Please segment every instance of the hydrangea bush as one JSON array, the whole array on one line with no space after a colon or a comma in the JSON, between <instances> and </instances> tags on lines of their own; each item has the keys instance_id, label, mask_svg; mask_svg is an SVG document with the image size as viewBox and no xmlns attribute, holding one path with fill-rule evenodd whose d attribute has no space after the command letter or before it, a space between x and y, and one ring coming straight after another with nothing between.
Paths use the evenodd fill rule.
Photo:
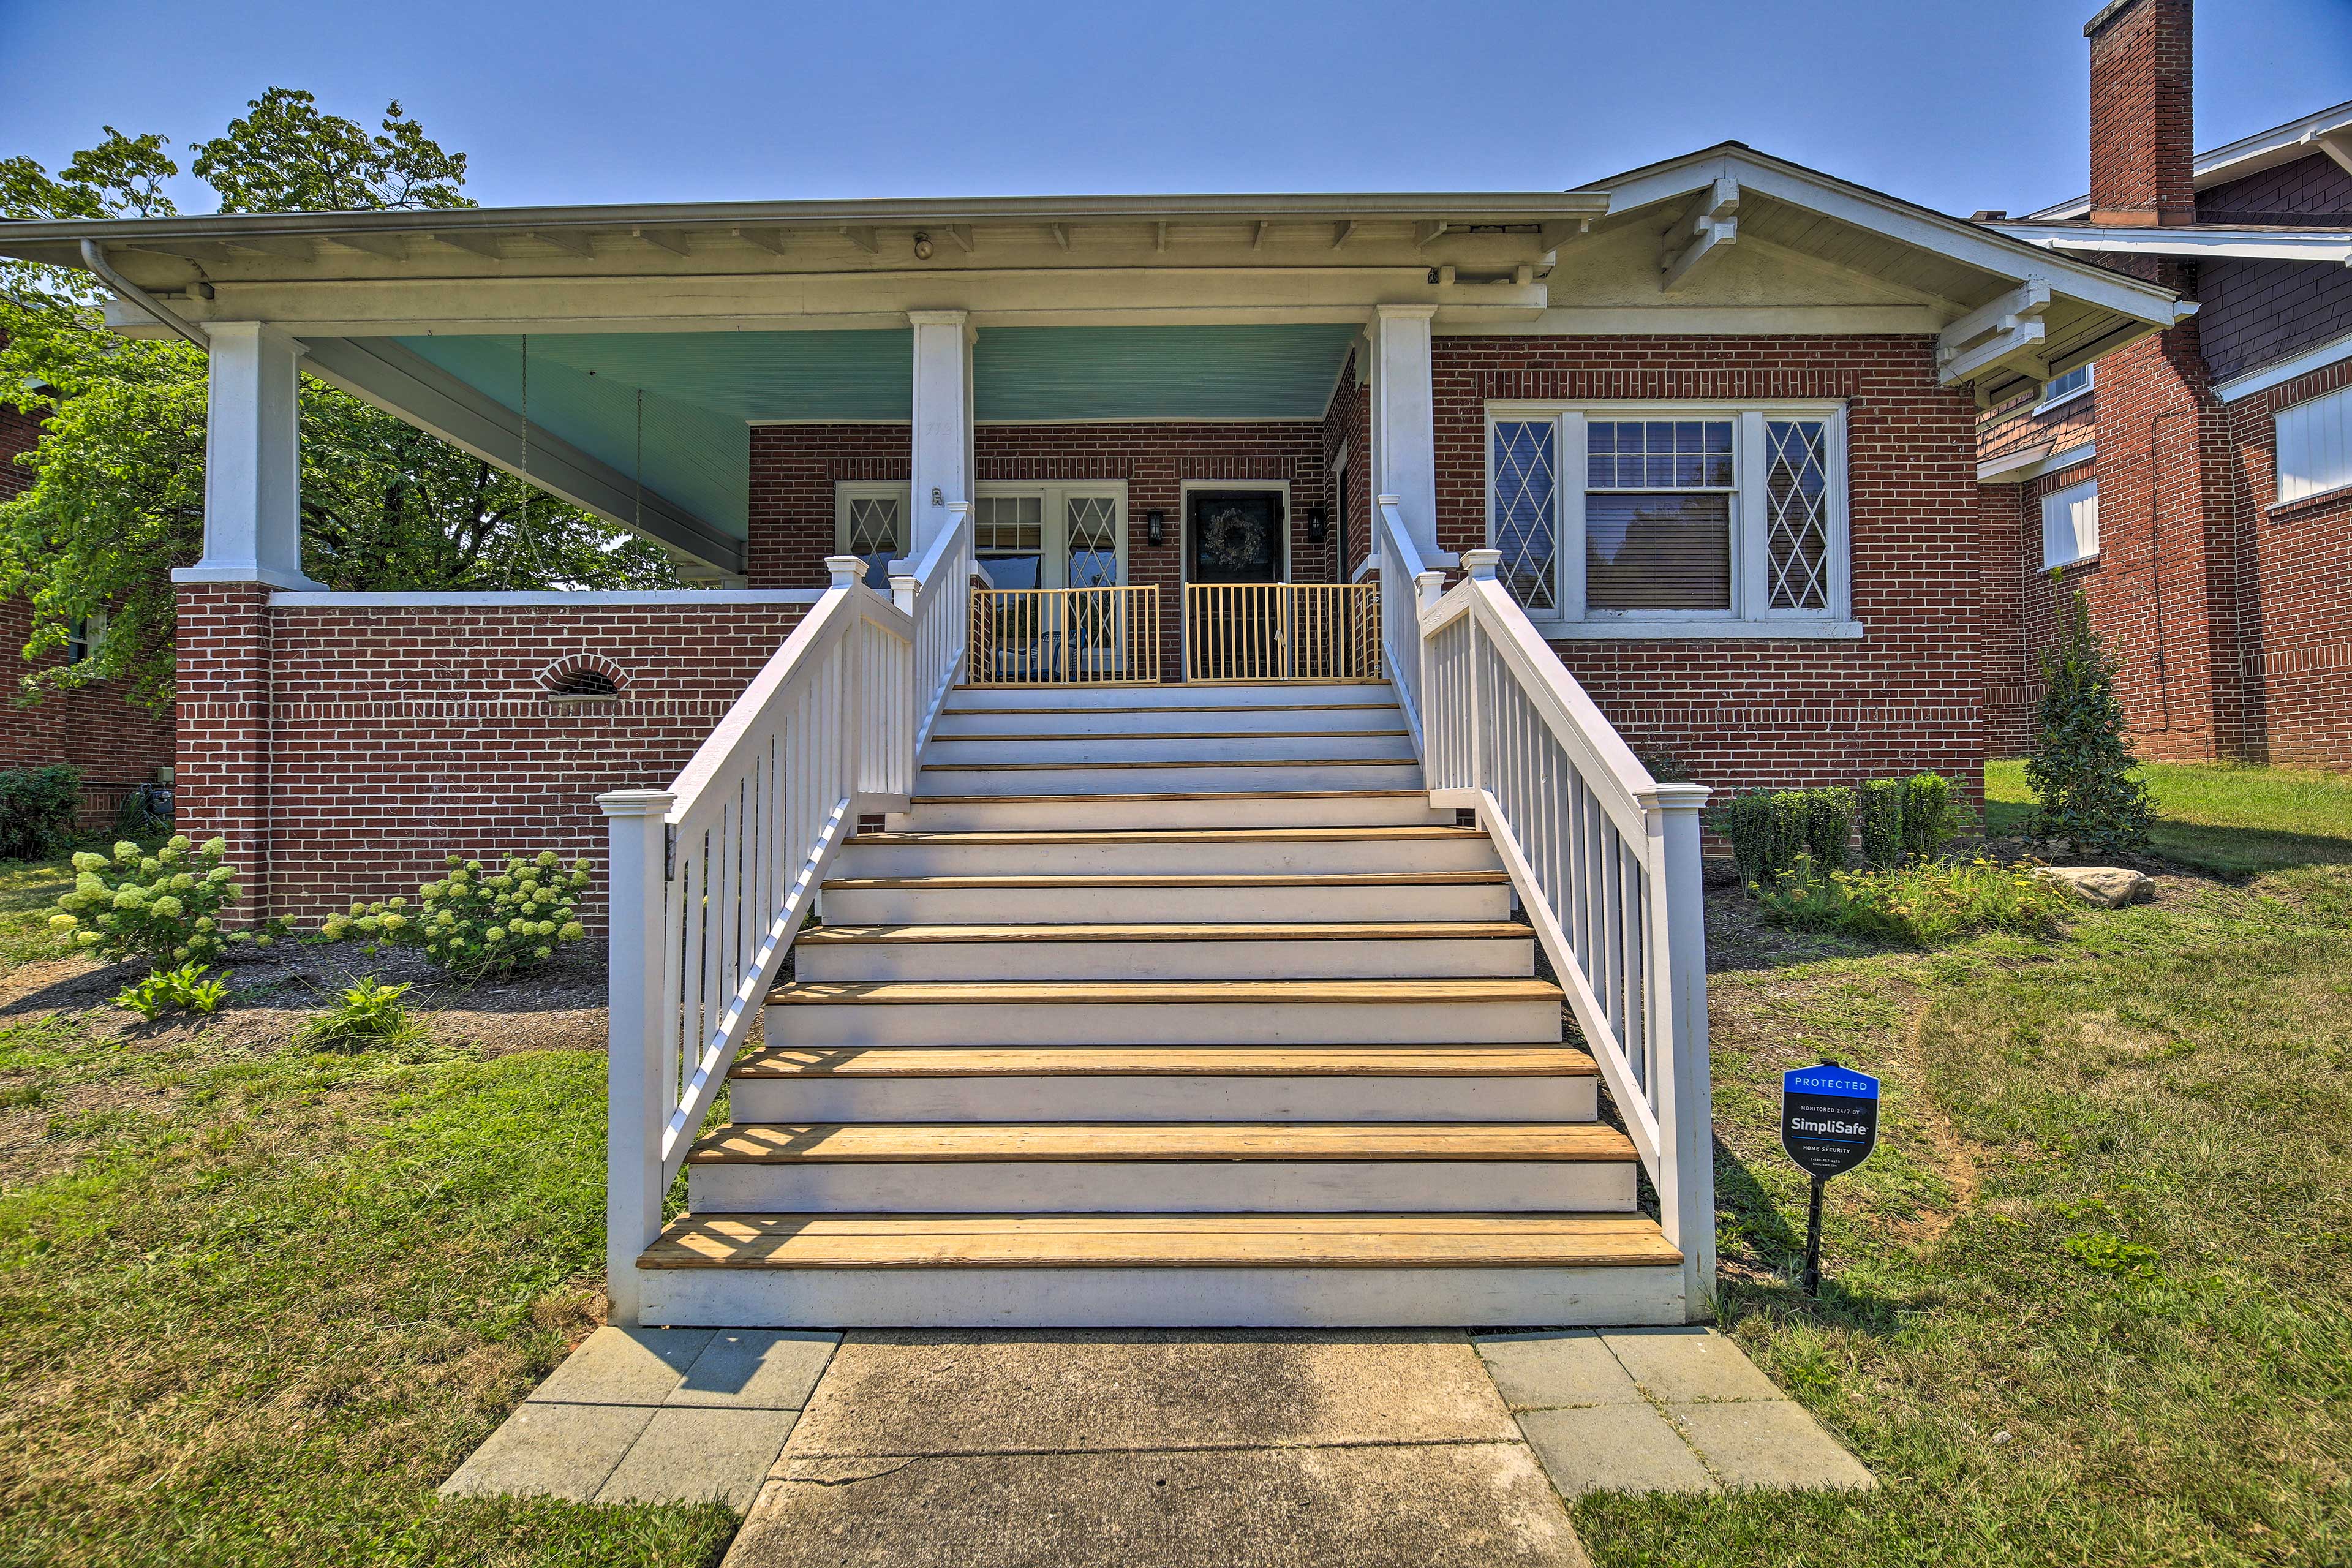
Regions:
<instances>
[{"instance_id":1,"label":"hydrangea bush","mask_svg":"<svg viewBox=\"0 0 2352 1568\"><path fill-rule=\"evenodd\" d=\"M575 917L576 900L590 884L590 862L581 858L568 867L551 850L530 857L506 856L502 870L488 870L482 862L448 856L446 876L420 887L415 901L400 897L372 903L353 902L348 914L330 917L320 931L328 942L361 941L371 954L387 944L419 947L436 967L467 984L526 970L551 957L558 945L583 939L586 930Z\"/></svg>"},{"instance_id":2,"label":"hydrangea bush","mask_svg":"<svg viewBox=\"0 0 2352 1568\"><path fill-rule=\"evenodd\" d=\"M110 963L141 958L152 964L205 963L221 957L229 945L248 942L267 947L283 932L277 921L258 931L223 931L219 913L240 899L242 890L226 859L226 842L218 837L196 847L186 836L174 836L152 854L128 839L115 844L110 855L88 850L73 857L76 889L61 897L49 923L63 942Z\"/></svg>"}]
</instances>

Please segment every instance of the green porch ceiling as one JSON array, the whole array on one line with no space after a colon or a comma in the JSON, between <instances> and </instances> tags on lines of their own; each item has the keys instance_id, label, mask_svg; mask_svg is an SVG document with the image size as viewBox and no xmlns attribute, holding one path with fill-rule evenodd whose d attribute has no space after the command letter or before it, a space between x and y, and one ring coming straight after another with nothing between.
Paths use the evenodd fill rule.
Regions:
<instances>
[{"instance_id":1,"label":"green porch ceiling","mask_svg":"<svg viewBox=\"0 0 2352 1568\"><path fill-rule=\"evenodd\" d=\"M809 331L769 332L532 335L520 336L434 336L394 339L403 347L527 418L530 426L581 448L740 537L748 531L750 423L792 421L902 421L910 417L910 331ZM992 423L1100 419L1318 418L1359 329L1342 323L1201 327L982 329L974 346L975 418Z\"/></svg>"}]
</instances>

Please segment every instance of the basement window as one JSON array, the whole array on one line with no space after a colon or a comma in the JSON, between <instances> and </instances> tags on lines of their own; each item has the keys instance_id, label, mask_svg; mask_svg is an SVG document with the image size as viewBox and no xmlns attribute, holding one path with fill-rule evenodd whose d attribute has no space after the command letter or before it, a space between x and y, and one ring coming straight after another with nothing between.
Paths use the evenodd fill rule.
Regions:
<instances>
[{"instance_id":1,"label":"basement window","mask_svg":"<svg viewBox=\"0 0 2352 1568\"><path fill-rule=\"evenodd\" d=\"M2095 560L2099 553L2097 488L2094 479L2048 493L2042 499L2043 570Z\"/></svg>"},{"instance_id":2,"label":"basement window","mask_svg":"<svg viewBox=\"0 0 2352 1568\"><path fill-rule=\"evenodd\" d=\"M1560 636L1852 636L1846 529L1844 422L1843 405L1776 404L1742 408L1681 405L1493 405L1488 429L1488 543L1502 554L1498 575L1532 620Z\"/></svg>"},{"instance_id":3,"label":"basement window","mask_svg":"<svg viewBox=\"0 0 2352 1568\"><path fill-rule=\"evenodd\" d=\"M627 674L611 660L593 654L576 654L557 661L539 672L538 681L553 700L606 700L619 698L629 684Z\"/></svg>"}]
</instances>

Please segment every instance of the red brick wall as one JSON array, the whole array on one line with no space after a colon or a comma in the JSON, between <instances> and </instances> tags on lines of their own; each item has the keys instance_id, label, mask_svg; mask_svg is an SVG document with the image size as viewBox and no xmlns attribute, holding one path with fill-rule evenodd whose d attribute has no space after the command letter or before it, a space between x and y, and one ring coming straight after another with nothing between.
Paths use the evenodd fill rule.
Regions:
<instances>
[{"instance_id":1,"label":"red brick wall","mask_svg":"<svg viewBox=\"0 0 2352 1568\"><path fill-rule=\"evenodd\" d=\"M663 786L675 775L805 611L798 605L667 603L648 605L334 608L268 606L266 589L187 585L181 590L181 825L192 836L226 835L247 883L248 911L311 920L352 900L413 892L450 851L485 858L507 849L602 858L605 826L593 796L614 788ZM552 701L536 677L552 662L583 652L608 659L627 676L623 693L612 700Z\"/></svg>"},{"instance_id":2,"label":"red brick wall","mask_svg":"<svg viewBox=\"0 0 2352 1568\"><path fill-rule=\"evenodd\" d=\"M1333 475L1328 502L1332 521L1332 542L1335 552L1339 545L1338 522L1340 513L1339 486L1345 485L1349 531L1345 559L1335 563L1343 580L1349 577L1370 552L1373 529L1372 455L1370 443L1370 385L1360 384L1357 374L1358 351L1351 351L1324 416L1323 458L1328 472L1344 447L1349 454L1346 471Z\"/></svg>"},{"instance_id":3,"label":"red brick wall","mask_svg":"<svg viewBox=\"0 0 2352 1568\"><path fill-rule=\"evenodd\" d=\"M1861 640L1758 639L1578 641L1555 644L1558 653L1638 752L1668 756L1717 788L1840 783L1933 768L1975 793L1984 755L1984 530L1975 477L1975 408L1966 395L1936 384L1930 338L1879 337L1633 338L1439 337L1433 353L1441 548L1472 549L1485 542L1485 405L1494 399L1846 399L1853 612L1866 629Z\"/></svg>"},{"instance_id":4,"label":"red brick wall","mask_svg":"<svg viewBox=\"0 0 2352 1568\"><path fill-rule=\"evenodd\" d=\"M2037 706L2044 688L2039 660L2055 641L2059 595L2069 595L2080 585L2087 590L2102 573L2104 555L2063 568L2056 595L2042 567L2042 504L2047 494L2094 479L2094 463L2082 462L2020 484L1980 486L1986 529L1986 715L1988 752L1994 756L2027 755L2034 745Z\"/></svg>"},{"instance_id":5,"label":"red brick wall","mask_svg":"<svg viewBox=\"0 0 2352 1568\"><path fill-rule=\"evenodd\" d=\"M108 822L131 787L152 780L158 768L173 763L173 725L171 717L129 701L127 683L110 682L94 688L44 693L36 703L17 707L0 729L0 768L34 767L62 763L78 769L84 780L83 822L98 826ZM14 405L0 405L0 502L23 493L32 484L32 473L15 458L38 446L39 422ZM31 606L22 600L0 601L0 650L22 650L32 635ZM40 668L64 664L63 649L44 653L32 662Z\"/></svg>"},{"instance_id":6,"label":"red brick wall","mask_svg":"<svg viewBox=\"0 0 2352 1568\"><path fill-rule=\"evenodd\" d=\"M1311 546L1307 538L1308 508L1328 504L1325 477L1325 426L1318 421L1126 422L978 426L975 442L980 480L1118 479L1128 482L1129 581L1161 585L1164 674L1173 679L1181 669L1181 485L1188 479L1287 479L1290 483L1291 577L1296 581L1330 581L1334 542ZM903 426L793 425L752 427L750 579L754 588L822 585L822 560L834 550L835 485L845 480L905 480L908 471L908 429ZM1164 543L1155 550L1148 542L1147 512L1164 511Z\"/></svg>"},{"instance_id":7,"label":"red brick wall","mask_svg":"<svg viewBox=\"0 0 2352 1568\"><path fill-rule=\"evenodd\" d=\"M2137 0L2105 12L2090 36L2090 195L2095 210L2145 215L2143 221L2189 222L2194 216L2192 5L2189 0Z\"/></svg>"}]
</instances>

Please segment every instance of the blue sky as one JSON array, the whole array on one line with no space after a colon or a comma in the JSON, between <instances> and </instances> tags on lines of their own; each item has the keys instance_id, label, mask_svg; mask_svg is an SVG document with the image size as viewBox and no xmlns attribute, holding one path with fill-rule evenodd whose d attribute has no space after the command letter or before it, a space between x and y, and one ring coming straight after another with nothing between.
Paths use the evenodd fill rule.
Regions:
<instances>
[{"instance_id":1,"label":"blue sky","mask_svg":"<svg viewBox=\"0 0 2352 1568\"><path fill-rule=\"evenodd\" d=\"M331 110L372 124L392 96L473 164L469 191L487 205L675 199L1242 190L1552 190L1729 138L1949 211L2032 209L2085 188L2085 0L1555 0L1551 5L1243 4L824 4L584 0L554 6L432 0L361 6L341 0L128 4L114 0L0 0L0 154L28 153L53 167L110 124L187 142L213 134L266 85L307 86ZM2200 145L2212 145L2352 97L2352 4L2345 0L2206 0L2198 48ZM191 181L183 205L211 205Z\"/></svg>"}]
</instances>

